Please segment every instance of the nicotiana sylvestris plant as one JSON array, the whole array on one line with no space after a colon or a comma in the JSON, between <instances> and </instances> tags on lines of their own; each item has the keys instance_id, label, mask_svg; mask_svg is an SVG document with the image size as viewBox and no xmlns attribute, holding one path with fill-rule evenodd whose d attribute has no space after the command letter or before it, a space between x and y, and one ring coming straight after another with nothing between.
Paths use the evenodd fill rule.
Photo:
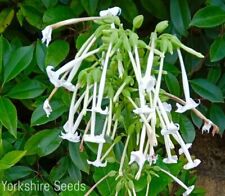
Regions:
<instances>
[{"instance_id":1,"label":"nicotiana sylvestris plant","mask_svg":"<svg viewBox=\"0 0 225 196\"><path fill-rule=\"evenodd\" d=\"M146 195L149 195L150 176L156 172L162 172L166 174L185 189L183 196L188 195L194 190L194 185L188 186L168 171L156 165L158 158L156 151L160 137L164 143L166 156L162 161L166 164L178 164L178 156L174 152L175 144L180 146L179 155L183 154L187 161L183 167L186 171L198 166L201 161L192 157L189 150L192 144L185 142L180 133L180 127L178 123L174 122L171 116L172 106L162 99L162 95L176 102L177 109L174 111L181 113L191 110L200 118L204 121L202 132L209 132L210 128L213 127L213 133L218 132L218 127L195 108L201 103L191 98L188 80L182 55L184 51L203 59L203 55L184 45L180 42L176 36L162 32L168 27L168 22L164 21L159 23L151 34L149 44L142 41L134 31L141 26L143 20L143 16L137 16L133 22L133 30L124 29L118 16L121 11L117 6L100 12L100 16L71 19L47 26L42 32L43 36L42 41L48 45L51 41L51 36L53 30L63 26L86 21L95 21L99 26L76 53L75 58L57 69L50 65L45 68L49 79L55 88L43 104L43 108L47 116L51 115L52 110L50 101L57 89L61 87L66 89L72 93L72 97L68 113L68 118L64 125L60 137L71 142L80 142L81 150L86 142L98 144L96 160L87 160L88 163L96 167L106 167L108 156L115 146L121 139L125 142L119 165L119 170L110 172L96 183L85 195L89 195L94 188L106 178L115 176L118 181L115 192L117 196L121 189L125 187L129 195L137 195L133 181L139 180L142 174L147 174L146 185ZM166 92L162 88L162 75L167 73L163 70L166 53L177 53L180 66L184 96L184 100ZM92 56L95 60L91 66L79 71L82 64ZM127 174L128 168L133 166L136 163L138 167L136 173L133 177ZM100 114L104 120L101 130L96 130L97 118ZM136 144L130 153L128 149L132 138L136 138ZM86 122L86 127L83 132L78 129L82 122ZM132 120L129 125L127 120L122 115L128 116L123 111L130 115ZM128 165L126 159L129 159Z\"/></svg>"}]
</instances>

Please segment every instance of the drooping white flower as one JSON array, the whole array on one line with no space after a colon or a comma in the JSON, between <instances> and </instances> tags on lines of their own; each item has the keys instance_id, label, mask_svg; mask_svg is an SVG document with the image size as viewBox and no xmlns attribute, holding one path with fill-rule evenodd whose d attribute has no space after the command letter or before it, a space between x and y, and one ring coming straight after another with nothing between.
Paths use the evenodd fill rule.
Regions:
<instances>
[{"instance_id":1,"label":"drooping white flower","mask_svg":"<svg viewBox=\"0 0 225 196\"><path fill-rule=\"evenodd\" d=\"M190 149L192 145L192 143L189 143L185 144L187 149ZM184 152L182 148L180 148L179 151L179 155L183 154Z\"/></svg>"},{"instance_id":2,"label":"drooping white flower","mask_svg":"<svg viewBox=\"0 0 225 196\"><path fill-rule=\"evenodd\" d=\"M210 131L211 126L212 128L212 122L208 120L209 121L205 121L204 124L202 128L202 134L205 132L209 133Z\"/></svg>"},{"instance_id":3,"label":"drooping white flower","mask_svg":"<svg viewBox=\"0 0 225 196\"><path fill-rule=\"evenodd\" d=\"M139 115L142 114L149 114L154 110L146 105L142 106L144 107L134 109L133 111L134 113Z\"/></svg>"},{"instance_id":4,"label":"drooping white flower","mask_svg":"<svg viewBox=\"0 0 225 196\"><path fill-rule=\"evenodd\" d=\"M194 185L193 185L189 187L188 187L179 179L173 175L169 172L161 168L160 169L160 170L169 176L175 181L182 187L186 190L183 194L183 196L187 196L191 194L190 193L194 190Z\"/></svg>"},{"instance_id":5,"label":"drooping white flower","mask_svg":"<svg viewBox=\"0 0 225 196\"><path fill-rule=\"evenodd\" d=\"M80 142L80 137L77 132L74 133L70 132L64 133L62 131L60 137L63 139L65 139L72 142L76 143Z\"/></svg>"},{"instance_id":6,"label":"drooping white flower","mask_svg":"<svg viewBox=\"0 0 225 196\"><path fill-rule=\"evenodd\" d=\"M171 152L171 150L169 140L169 135L165 135L164 137L164 141L166 149L167 154L167 158L165 158L164 157L163 162L169 164L177 163L178 157L176 155L172 155Z\"/></svg>"},{"instance_id":7,"label":"drooping white flower","mask_svg":"<svg viewBox=\"0 0 225 196\"><path fill-rule=\"evenodd\" d=\"M171 104L166 103L168 102L164 102L162 103L165 110L165 111L170 113L172 109L172 108Z\"/></svg>"},{"instance_id":8,"label":"drooping white flower","mask_svg":"<svg viewBox=\"0 0 225 196\"><path fill-rule=\"evenodd\" d=\"M197 107L199 104L200 103L196 103L191 97L190 99L190 92L188 80L187 75L185 68L183 59L180 49L177 49L177 51L180 63L182 79L183 89L185 98L185 102L187 102L183 106L177 103L176 106L177 104L178 110L177 108L176 112L181 113L182 113L193 108Z\"/></svg>"},{"instance_id":9,"label":"drooping white flower","mask_svg":"<svg viewBox=\"0 0 225 196\"><path fill-rule=\"evenodd\" d=\"M108 8L110 9L100 11L99 15L103 17L104 16L116 16L121 14L121 8L117 7L112 7L114 8Z\"/></svg>"},{"instance_id":10,"label":"drooping white flower","mask_svg":"<svg viewBox=\"0 0 225 196\"><path fill-rule=\"evenodd\" d=\"M46 43L46 46L48 46L51 41L52 29L52 27L51 26L47 26L43 29L45 30L42 30L42 37L43 35L42 39L42 43Z\"/></svg>"},{"instance_id":11,"label":"drooping white flower","mask_svg":"<svg viewBox=\"0 0 225 196\"><path fill-rule=\"evenodd\" d=\"M52 111L52 109L48 99L47 99L44 101L43 108L45 112L47 117L49 117Z\"/></svg>"}]
</instances>

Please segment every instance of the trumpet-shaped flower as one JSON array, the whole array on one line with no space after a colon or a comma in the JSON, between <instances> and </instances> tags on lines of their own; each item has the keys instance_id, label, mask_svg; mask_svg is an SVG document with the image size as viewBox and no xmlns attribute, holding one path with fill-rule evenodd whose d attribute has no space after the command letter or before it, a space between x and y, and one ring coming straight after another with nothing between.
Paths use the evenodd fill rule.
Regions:
<instances>
[{"instance_id":1,"label":"trumpet-shaped flower","mask_svg":"<svg viewBox=\"0 0 225 196\"><path fill-rule=\"evenodd\" d=\"M121 8L117 7L112 7L114 8L108 8L110 9L100 11L99 15L102 16L116 16L121 14Z\"/></svg>"},{"instance_id":2,"label":"trumpet-shaped flower","mask_svg":"<svg viewBox=\"0 0 225 196\"><path fill-rule=\"evenodd\" d=\"M197 103L191 98L188 98L186 101L185 105L182 105L178 103L176 103L177 108L176 112L180 113L184 113L184 112L193 108L196 108L200 103L201 102Z\"/></svg>"},{"instance_id":3,"label":"trumpet-shaped flower","mask_svg":"<svg viewBox=\"0 0 225 196\"><path fill-rule=\"evenodd\" d=\"M60 137L63 139L65 139L72 142L77 143L80 141L80 137L77 132L74 133L70 132L64 133L62 131Z\"/></svg>"},{"instance_id":4,"label":"trumpet-shaped flower","mask_svg":"<svg viewBox=\"0 0 225 196\"><path fill-rule=\"evenodd\" d=\"M210 131L211 126L212 128L212 122L210 121L205 121L203 126L202 129L202 133L206 132L209 133Z\"/></svg>"},{"instance_id":5,"label":"trumpet-shaped flower","mask_svg":"<svg viewBox=\"0 0 225 196\"><path fill-rule=\"evenodd\" d=\"M52 29L52 27L50 26L46 26L44 30L42 30L42 37L43 35L42 39L42 43L46 43L46 46L48 46L51 41Z\"/></svg>"},{"instance_id":6,"label":"trumpet-shaped flower","mask_svg":"<svg viewBox=\"0 0 225 196\"><path fill-rule=\"evenodd\" d=\"M44 101L43 108L45 112L47 117L49 117L52 111L52 109L48 99L47 99Z\"/></svg>"}]
</instances>

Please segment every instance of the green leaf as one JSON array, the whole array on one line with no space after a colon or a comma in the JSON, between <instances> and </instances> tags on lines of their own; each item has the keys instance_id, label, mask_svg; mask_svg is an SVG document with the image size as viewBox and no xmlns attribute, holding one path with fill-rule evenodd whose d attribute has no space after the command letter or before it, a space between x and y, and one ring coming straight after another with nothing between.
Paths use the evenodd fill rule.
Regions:
<instances>
[{"instance_id":1,"label":"green leaf","mask_svg":"<svg viewBox=\"0 0 225 196\"><path fill-rule=\"evenodd\" d=\"M70 161L68 157L66 156L67 157L62 157L57 163L51 170L49 177L51 180L53 182L57 180L59 180L64 176L68 169L69 163Z\"/></svg>"},{"instance_id":2,"label":"green leaf","mask_svg":"<svg viewBox=\"0 0 225 196\"><path fill-rule=\"evenodd\" d=\"M36 3L35 6L21 4L20 9L21 7L21 11L24 17L29 24L39 29L42 29L43 27L42 17L42 13L41 11L43 10L39 10L37 6L36 8Z\"/></svg>"},{"instance_id":3,"label":"green leaf","mask_svg":"<svg viewBox=\"0 0 225 196\"><path fill-rule=\"evenodd\" d=\"M99 0L81 0L81 3L85 10L88 14L88 15L92 16L92 15L96 14L96 10L98 5Z\"/></svg>"},{"instance_id":4,"label":"green leaf","mask_svg":"<svg viewBox=\"0 0 225 196\"><path fill-rule=\"evenodd\" d=\"M220 79L221 73L221 68L219 67L214 66L216 67L211 67L209 70L207 77L207 80L215 84L216 84L219 79Z\"/></svg>"},{"instance_id":5,"label":"green leaf","mask_svg":"<svg viewBox=\"0 0 225 196\"><path fill-rule=\"evenodd\" d=\"M4 32L6 28L10 25L14 16L14 10L10 8L4 8L6 9L2 9L0 13L0 33Z\"/></svg>"},{"instance_id":6,"label":"green leaf","mask_svg":"<svg viewBox=\"0 0 225 196\"><path fill-rule=\"evenodd\" d=\"M79 143L71 143L70 141L69 146L69 151L70 157L73 162L76 166L78 168L83 171L87 173L89 173L90 167L88 163L87 162L88 157L86 153L87 152L80 152L79 147Z\"/></svg>"},{"instance_id":7,"label":"green leaf","mask_svg":"<svg viewBox=\"0 0 225 196\"><path fill-rule=\"evenodd\" d=\"M160 19L167 19L168 17L168 10L166 6L164 1L162 0L156 0L158 1L152 0L141 0L141 1L143 8L144 8L154 16Z\"/></svg>"},{"instance_id":8,"label":"green leaf","mask_svg":"<svg viewBox=\"0 0 225 196\"><path fill-rule=\"evenodd\" d=\"M12 167L6 171L5 171L4 175L5 174L7 181L15 181L22 178L26 177L35 172L29 167L25 166L14 166Z\"/></svg>"},{"instance_id":9,"label":"green leaf","mask_svg":"<svg viewBox=\"0 0 225 196\"><path fill-rule=\"evenodd\" d=\"M206 99L214 103L217 102L224 102L223 97L222 90L215 85L207 80L203 79L195 79L190 81L193 89L197 94Z\"/></svg>"},{"instance_id":10,"label":"green leaf","mask_svg":"<svg viewBox=\"0 0 225 196\"><path fill-rule=\"evenodd\" d=\"M38 132L32 136L28 140L25 144L24 148L27 152L27 156L28 155L38 154L40 157L45 156L52 153L53 152L58 148L62 140L59 136L61 130L59 129L49 129L45 130Z\"/></svg>"},{"instance_id":11,"label":"green leaf","mask_svg":"<svg viewBox=\"0 0 225 196\"><path fill-rule=\"evenodd\" d=\"M54 100L56 101L51 101L50 104L53 110L49 117L46 116L46 114L43 109L43 104L39 105L34 111L32 114L31 121L31 126L40 125L41 125L54 120L56 119L64 113L67 109L65 105L63 104L61 100Z\"/></svg>"},{"instance_id":12,"label":"green leaf","mask_svg":"<svg viewBox=\"0 0 225 196\"><path fill-rule=\"evenodd\" d=\"M215 6L208 6L198 10L195 14L190 24L190 26L194 26L202 28L206 28L215 27L224 23L225 21L225 11L219 7Z\"/></svg>"},{"instance_id":13,"label":"green leaf","mask_svg":"<svg viewBox=\"0 0 225 196\"><path fill-rule=\"evenodd\" d=\"M223 108L218 105L214 104L212 104L212 106L210 108L210 118L215 124L219 126L220 130L220 132L222 135L225 129L225 122L224 124L225 114Z\"/></svg>"},{"instance_id":14,"label":"green leaf","mask_svg":"<svg viewBox=\"0 0 225 196\"><path fill-rule=\"evenodd\" d=\"M174 120L177 124L178 122L180 126L180 132L182 136L182 137L186 143L192 143L194 141L195 137L196 134L195 129L192 123L185 115L179 114L176 113L176 117L175 115Z\"/></svg>"},{"instance_id":15,"label":"green leaf","mask_svg":"<svg viewBox=\"0 0 225 196\"><path fill-rule=\"evenodd\" d=\"M57 4L58 0L42 0L42 2L45 6L47 8L55 6Z\"/></svg>"},{"instance_id":16,"label":"green leaf","mask_svg":"<svg viewBox=\"0 0 225 196\"><path fill-rule=\"evenodd\" d=\"M178 33L182 35L186 35L187 33L187 31L186 31L191 20L191 17L188 2L187 0L171 0L170 3L170 10L171 20L174 26L174 27Z\"/></svg>"},{"instance_id":17,"label":"green leaf","mask_svg":"<svg viewBox=\"0 0 225 196\"><path fill-rule=\"evenodd\" d=\"M224 37L220 37L218 38L214 41L210 47L210 58L211 62L215 62L220 60L224 58L225 56L225 49L224 51L225 45L225 39Z\"/></svg>"},{"instance_id":18,"label":"green leaf","mask_svg":"<svg viewBox=\"0 0 225 196\"><path fill-rule=\"evenodd\" d=\"M168 90L169 88L169 92L177 96L180 96L180 87L179 82L176 77L177 76L175 76L172 74L168 72L169 73L165 76L165 80Z\"/></svg>"},{"instance_id":19,"label":"green leaf","mask_svg":"<svg viewBox=\"0 0 225 196\"><path fill-rule=\"evenodd\" d=\"M219 81L218 85L222 91L225 96L225 73L224 73Z\"/></svg>"},{"instance_id":20,"label":"green leaf","mask_svg":"<svg viewBox=\"0 0 225 196\"><path fill-rule=\"evenodd\" d=\"M69 176L75 181L81 181L81 172L75 165L71 160L69 163L68 172Z\"/></svg>"},{"instance_id":21,"label":"green leaf","mask_svg":"<svg viewBox=\"0 0 225 196\"><path fill-rule=\"evenodd\" d=\"M43 17L43 22L47 24L47 25L51 24L64 20L72 18L74 18L74 15L72 9L66 6L60 5L58 5L52 8L47 9L44 14Z\"/></svg>"},{"instance_id":22,"label":"green leaf","mask_svg":"<svg viewBox=\"0 0 225 196\"><path fill-rule=\"evenodd\" d=\"M2 157L0 161L0 170L4 170L9 168L16 164L17 162L21 160L24 155L25 157L26 151L22 151L17 150L9 152Z\"/></svg>"},{"instance_id":23,"label":"green leaf","mask_svg":"<svg viewBox=\"0 0 225 196\"><path fill-rule=\"evenodd\" d=\"M67 42L63 40L57 40L50 44L48 48L47 47L47 52L46 56L45 63L47 66L50 65L56 67L58 65L65 59L69 52L69 46L68 42Z\"/></svg>"},{"instance_id":24,"label":"green leaf","mask_svg":"<svg viewBox=\"0 0 225 196\"><path fill-rule=\"evenodd\" d=\"M0 122L7 128L11 135L12 134L16 139L17 135L17 114L16 107L14 105L8 98L0 97Z\"/></svg>"},{"instance_id":25,"label":"green leaf","mask_svg":"<svg viewBox=\"0 0 225 196\"><path fill-rule=\"evenodd\" d=\"M44 84L39 81L34 79L35 80L26 80L15 85L7 94L7 96L8 96L15 99L29 99L34 98L40 95L44 92L45 88L46 88Z\"/></svg>"},{"instance_id":26,"label":"green leaf","mask_svg":"<svg viewBox=\"0 0 225 196\"><path fill-rule=\"evenodd\" d=\"M39 39L36 44L35 52L36 58L36 60L37 64L41 71L45 72L45 64L46 52L47 50L45 44L43 44Z\"/></svg>"},{"instance_id":27,"label":"green leaf","mask_svg":"<svg viewBox=\"0 0 225 196\"><path fill-rule=\"evenodd\" d=\"M97 186L97 188L101 195L113 195L115 193L115 189L117 182L114 178L110 177L108 177L101 183ZM108 174L111 170L115 170L118 168L115 165L109 164L108 163L107 167L100 168L96 168L93 176L95 183L99 180L104 176Z\"/></svg>"},{"instance_id":28,"label":"green leaf","mask_svg":"<svg viewBox=\"0 0 225 196\"><path fill-rule=\"evenodd\" d=\"M12 53L8 62L4 67L4 82L8 82L10 80L14 78L21 72L26 68L28 67L32 60L33 56L33 52L34 48L33 45L28 46L22 47L21 47L12 52Z\"/></svg>"}]
</instances>

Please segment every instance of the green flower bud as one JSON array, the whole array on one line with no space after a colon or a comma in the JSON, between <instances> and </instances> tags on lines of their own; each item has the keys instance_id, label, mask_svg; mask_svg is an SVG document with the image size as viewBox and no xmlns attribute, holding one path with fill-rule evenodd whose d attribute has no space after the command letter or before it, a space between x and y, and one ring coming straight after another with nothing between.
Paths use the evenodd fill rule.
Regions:
<instances>
[{"instance_id":1,"label":"green flower bud","mask_svg":"<svg viewBox=\"0 0 225 196\"><path fill-rule=\"evenodd\" d=\"M155 32L160 33L162 33L168 26L168 21L163 21L161 22L156 25Z\"/></svg>"},{"instance_id":2,"label":"green flower bud","mask_svg":"<svg viewBox=\"0 0 225 196\"><path fill-rule=\"evenodd\" d=\"M142 24L144 19L143 15L140 15L136 16L133 20L133 29L139 29L140 28Z\"/></svg>"}]
</instances>

